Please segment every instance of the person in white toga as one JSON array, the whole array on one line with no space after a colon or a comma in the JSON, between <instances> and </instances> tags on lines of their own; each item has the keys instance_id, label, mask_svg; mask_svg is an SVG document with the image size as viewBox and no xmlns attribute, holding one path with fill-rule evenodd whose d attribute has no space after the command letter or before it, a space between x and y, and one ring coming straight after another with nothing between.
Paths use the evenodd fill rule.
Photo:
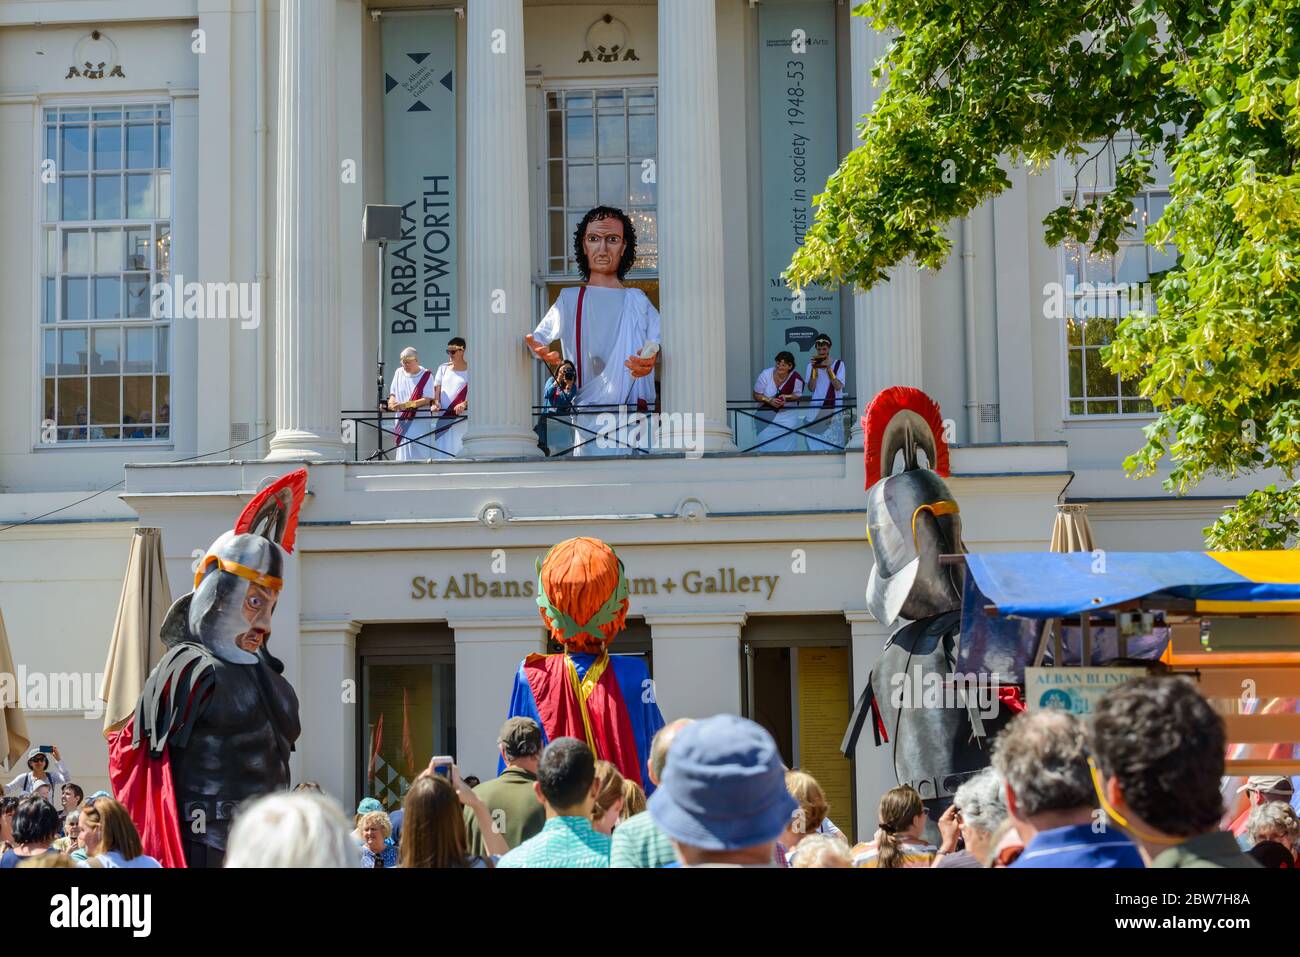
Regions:
<instances>
[{"instance_id":1,"label":"person in white toga","mask_svg":"<svg viewBox=\"0 0 1300 957\"><path fill-rule=\"evenodd\" d=\"M564 289L525 343L533 353L554 372L562 359L573 361L577 375L576 455L620 454L620 438L615 434L598 443L599 421L618 415L618 407L627 407L627 414L653 411L655 392L653 374L660 343L660 322L657 310L641 290L624 286L622 280L636 261L636 235L632 222L621 210L603 205L587 212L575 233L575 255L584 285ZM550 344L559 340L561 352L552 351ZM583 415L584 406L601 408Z\"/></svg>"},{"instance_id":2,"label":"person in white toga","mask_svg":"<svg viewBox=\"0 0 1300 957\"><path fill-rule=\"evenodd\" d=\"M755 414L757 431L754 449L766 452L786 452L799 450L798 435L795 431L803 421L798 406L804 390L803 378L794 370L795 358L789 351L782 351L776 355L774 365L762 371L756 379L752 396L761 408Z\"/></svg>"},{"instance_id":3,"label":"person in white toga","mask_svg":"<svg viewBox=\"0 0 1300 957\"><path fill-rule=\"evenodd\" d=\"M449 361L439 367L434 377L433 393L435 402L431 410L434 416L433 441L437 458L455 458L461 452L463 437L467 427L468 374L469 370L465 356L465 339L458 337L449 340L447 350Z\"/></svg>"},{"instance_id":4,"label":"person in white toga","mask_svg":"<svg viewBox=\"0 0 1300 957\"><path fill-rule=\"evenodd\" d=\"M843 409L844 405L843 395L846 381L845 362L841 359L832 359L830 355L832 341L829 335L820 332L814 340L814 353L805 370L804 379L809 395L805 417L808 424L803 431L810 451L843 450L845 446Z\"/></svg>"},{"instance_id":5,"label":"person in white toga","mask_svg":"<svg viewBox=\"0 0 1300 957\"><path fill-rule=\"evenodd\" d=\"M435 457L430 435L433 422L430 410L434 403L433 372L420 366L417 350L408 346L400 354L401 366L395 371L387 404L389 411L398 413L397 421L387 423L385 427L393 432L392 439L395 444L396 460L403 461L429 459Z\"/></svg>"}]
</instances>

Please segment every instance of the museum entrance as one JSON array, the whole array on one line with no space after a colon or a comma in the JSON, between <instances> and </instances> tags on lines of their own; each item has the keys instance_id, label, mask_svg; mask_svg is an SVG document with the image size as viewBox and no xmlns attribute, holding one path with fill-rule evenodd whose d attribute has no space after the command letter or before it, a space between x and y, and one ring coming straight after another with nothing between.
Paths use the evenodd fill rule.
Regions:
<instances>
[{"instance_id":1,"label":"museum entrance","mask_svg":"<svg viewBox=\"0 0 1300 957\"><path fill-rule=\"evenodd\" d=\"M819 782L830 805L829 817L852 843L856 837L853 763L838 751L851 712L851 633L846 621L840 616L751 617L742 632L742 698L745 714L772 733L786 766L807 771Z\"/></svg>"},{"instance_id":2,"label":"museum entrance","mask_svg":"<svg viewBox=\"0 0 1300 957\"><path fill-rule=\"evenodd\" d=\"M397 809L414 779L426 766L433 755L456 755L454 633L445 623L429 623L363 626L358 638L358 675L360 680L357 737L357 798L374 797L390 812Z\"/></svg>"}]
</instances>

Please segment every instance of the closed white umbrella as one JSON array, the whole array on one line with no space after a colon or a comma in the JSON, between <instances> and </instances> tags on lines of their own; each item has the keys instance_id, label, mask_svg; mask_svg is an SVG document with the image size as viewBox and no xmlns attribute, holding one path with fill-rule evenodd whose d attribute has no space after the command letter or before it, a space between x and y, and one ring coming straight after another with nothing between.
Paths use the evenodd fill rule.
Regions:
<instances>
[{"instance_id":1,"label":"closed white umbrella","mask_svg":"<svg viewBox=\"0 0 1300 957\"><path fill-rule=\"evenodd\" d=\"M0 675L8 676L8 680L0 679L0 753L11 770L30 745L24 713L21 707L17 676L2 615L0 613Z\"/></svg>"},{"instance_id":2,"label":"closed white umbrella","mask_svg":"<svg viewBox=\"0 0 1300 957\"><path fill-rule=\"evenodd\" d=\"M146 678L164 652L158 633L172 601L164 565L160 528L137 528L133 538L112 638L107 657L100 697L105 703L102 732L107 736L125 725L134 713Z\"/></svg>"}]
</instances>

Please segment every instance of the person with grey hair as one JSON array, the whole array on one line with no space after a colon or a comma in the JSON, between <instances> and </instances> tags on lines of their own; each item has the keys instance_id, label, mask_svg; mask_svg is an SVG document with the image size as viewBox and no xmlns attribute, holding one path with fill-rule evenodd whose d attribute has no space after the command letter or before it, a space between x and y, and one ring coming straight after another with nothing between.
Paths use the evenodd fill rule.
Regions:
<instances>
[{"instance_id":1,"label":"person with grey hair","mask_svg":"<svg viewBox=\"0 0 1300 957\"><path fill-rule=\"evenodd\" d=\"M437 397L433 384L433 371L421 366L417 350L413 347L406 347L400 354L400 366L394 373L385 411L398 413L398 418L391 426L395 444L395 456L398 461L429 459L434 458L434 449L429 437L433 427L432 409Z\"/></svg>"},{"instance_id":2,"label":"person with grey hair","mask_svg":"<svg viewBox=\"0 0 1300 957\"><path fill-rule=\"evenodd\" d=\"M1003 795L1003 782L996 769L989 767L965 781L957 790L953 803L940 819L939 826L943 839L933 867L942 868L980 868L986 866L992 847L992 835L1007 818L1007 810ZM964 844L963 850L955 850L958 836Z\"/></svg>"},{"instance_id":3,"label":"person with grey hair","mask_svg":"<svg viewBox=\"0 0 1300 957\"><path fill-rule=\"evenodd\" d=\"M306 791L276 793L251 801L240 810L230 831L224 864L225 868L350 868L361 866L356 846L351 838L349 822L336 802L322 794Z\"/></svg>"},{"instance_id":4,"label":"person with grey hair","mask_svg":"<svg viewBox=\"0 0 1300 957\"><path fill-rule=\"evenodd\" d=\"M658 827L649 814L639 814L628 819L614 830L610 867L655 868L676 865L677 858L670 839ZM671 746L677 734L692 722L687 717L665 724L653 737L647 762L647 770L650 782L656 787L660 785Z\"/></svg>"},{"instance_id":5,"label":"person with grey hair","mask_svg":"<svg viewBox=\"0 0 1300 957\"><path fill-rule=\"evenodd\" d=\"M1137 847L1117 829L1107 827L1106 818L1095 813L1095 789L1089 765L1085 730L1078 718L1066 712L1050 710L1023 713L1015 717L994 741L993 766L1003 779L1007 812L1026 847L1011 867L1144 867Z\"/></svg>"},{"instance_id":6,"label":"person with grey hair","mask_svg":"<svg viewBox=\"0 0 1300 957\"><path fill-rule=\"evenodd\" d=\"M1300 835L1300 819L1289 804L1273 801L1257 805L1251 811L1246 822L1246 831L1251 847L1269 841L1283 845L1286 849L1294 854L1297 840Z\"/></svg>"}]
</instances>

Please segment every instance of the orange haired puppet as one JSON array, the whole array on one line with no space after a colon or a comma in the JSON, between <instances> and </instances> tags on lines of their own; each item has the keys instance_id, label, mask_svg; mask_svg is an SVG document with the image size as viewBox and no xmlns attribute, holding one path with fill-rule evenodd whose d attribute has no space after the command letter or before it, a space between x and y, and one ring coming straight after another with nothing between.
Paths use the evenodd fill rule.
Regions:
<instances>
[{"instance_id":1,"label":"orange haired puppet","mask_svg":"<svg viewBox=\"0 0 1300 957\"><path fill-rule=\"evenodd\" d=\"M553 547L538 564L537 606L549 633L566 651L555 655L531 654L522 662L516 674L509 716L529 716L539 723L548 741L564 735L586 741L597 757L612 762L624 777L653 790L644 772L652 737L664 723L645 661L638 656L610 655L606 649L624 626L628 608L628 585L622 563L609 545L595 538L569 538Z\"/></svg>"}]
</instances>

